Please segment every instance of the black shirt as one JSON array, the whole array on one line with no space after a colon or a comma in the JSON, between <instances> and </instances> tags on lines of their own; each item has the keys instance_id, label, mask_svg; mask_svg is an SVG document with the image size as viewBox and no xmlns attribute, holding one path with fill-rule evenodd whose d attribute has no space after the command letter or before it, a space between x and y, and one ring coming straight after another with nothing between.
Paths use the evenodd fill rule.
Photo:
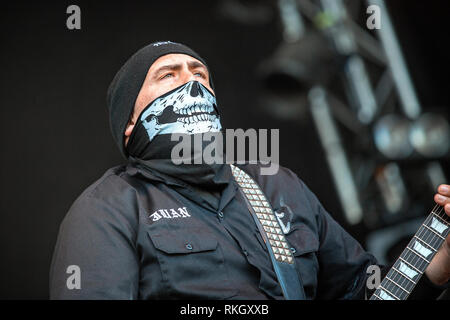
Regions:
<instances>
[{"instance_id":1,"label":"black shirt","mask_svg":"<svg viewBox=\"0 0 450 320\"><path fill-rule=\"evenodd\" d=\"M220 177L223 187L217 195L208 196L180 180L148 169L134 160L127 164L107 170L104 176L84 191L71 207L61 225L50 272L50 298L55 299L283 299L267 250L229 168L223 171ZM259 165L242 165L243 169L258 183L275 211L284 213L282 220L286 238L295 257L297 270L307 299L365 299L366 267L377 263L375 258L364 250L326 211L314 195L294 173L282 166L275 176L263 176L259 174ZM69 289L67 268L72 265L79 266L81 288ZM144 190L141 194L130 181L138 181Z\"/></svg>"}]
</instances>

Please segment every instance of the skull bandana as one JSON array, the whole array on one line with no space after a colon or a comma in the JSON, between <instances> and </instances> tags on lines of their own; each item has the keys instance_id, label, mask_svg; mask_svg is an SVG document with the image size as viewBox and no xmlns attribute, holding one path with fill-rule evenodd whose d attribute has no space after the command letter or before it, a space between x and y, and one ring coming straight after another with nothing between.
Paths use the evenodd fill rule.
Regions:
<instances>
[{"instance_id":1,"label":"skull bandana","mask_svg":"<svg viewBox=\"0 0 450 320\"><path fill-rule=\"evenodd\" d=\"M212 79L212 75L204 59L198 54L186 45L169 41L160 41L151 43L140 49L136 53L131 56L115 75L107 91L107 104L111 131L114 139L117 144L122 155L126 158L129 157L125 148L125 139L124 132L128 124L129 119L134 109L135 101L144 82L149 69L154 62L161 57L168 54L184 54L193 57L202 63L209 71L209 86L214 89L214 85Z\"/></svg>"},{"instance_id":2,"label":"skull bandana","mask_svg":"<svg viewBox=\"0 0 450 320\"><path fill-rule=\"evenodd\" d=\"M170 134L181 134L194 135L209 132L220 132L222 128L215 97L207 88L197 81L190 81L168 92L152 101L142 112L138 118L138 121L131 135L127 148L128 153L135 157L143 159L168 158L171 150L174 144L170 138Z\"/></svg>"},{"instance_id":3,"label":"skull bandana","mask_svg":"<svg viewBox=\"0 0 450 320\"><path fill-rule=\"evenodd\" d=\"M152 141L156 135L178 133L191 134L220 131L221 126L215 98L207 88L197 81L191 81L175 89L156 99L145 108L140 117L140 120L147 131L149 140Z\"/></svg>"}]
</instances>

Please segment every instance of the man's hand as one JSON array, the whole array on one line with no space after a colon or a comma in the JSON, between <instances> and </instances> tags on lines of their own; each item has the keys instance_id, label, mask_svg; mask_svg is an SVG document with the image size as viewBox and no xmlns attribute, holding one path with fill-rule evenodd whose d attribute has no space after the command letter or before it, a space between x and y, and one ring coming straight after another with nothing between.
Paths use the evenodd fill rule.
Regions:
<instances>
[{"instance_id":1,"label":"man's hand","mask_svg":"<svg viewBox=\"0 0 450 320\"><path fill-rule=\"evenodd\" d=\"M426 269L425 273L430 280L434 283L438 285L442 285L448 282L450 278L450 234L444 243L432 260L430 264ZM435 202L440 205L444 207L445 213L450 217L450 185L441 184L438 188L438 193L434 197Z\"/></svg>"}]
</instances>

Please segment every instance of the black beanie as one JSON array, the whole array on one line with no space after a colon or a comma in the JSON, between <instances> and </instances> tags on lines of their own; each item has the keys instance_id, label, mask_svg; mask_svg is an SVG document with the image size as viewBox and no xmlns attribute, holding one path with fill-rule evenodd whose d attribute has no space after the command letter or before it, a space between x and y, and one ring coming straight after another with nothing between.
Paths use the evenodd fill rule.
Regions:
<instances>
[{"instance_id":1,"label":"black beanie","mask_svg":"<svg viewBox=\"0 0 450 320\"><path fill-rule=\"evenodd\" d=\"M204 60L194 51L188 47L182 44L169 41L161 41L152 43L142 48L132 56L127 61L116 74L107 91L107 104L109 115L109 121L113 137L117 144L122 155L128 157L124 144L124 132L134 109L135 102L151 65L160 57L169 54L174 54L176 53L189 55L201 61L208 69L210 76L210 84L213 89L212 77L210 71Z\"/></svg>"}]
</instances>

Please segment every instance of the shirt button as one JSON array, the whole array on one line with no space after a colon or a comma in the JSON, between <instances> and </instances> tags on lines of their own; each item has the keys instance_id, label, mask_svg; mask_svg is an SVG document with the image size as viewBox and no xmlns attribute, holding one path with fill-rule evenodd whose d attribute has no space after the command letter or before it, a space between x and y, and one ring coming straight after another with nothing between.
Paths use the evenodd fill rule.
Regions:
<instances>
[{"instance_id":1,"label":"shirt button","mask_svg":"<svg viewBox=\"0 0 450 320\"><path fill-rule=\"evenodd\" d=\"M222 219L223 219L224 215L222 211L219 211L218 214L219 218Z\"/></svg>"},{"instance_id":2,"label":"shirt button","mask_svg":"<svg viewBox=\"0 0 450 320\"><path fill-rule=\"evenodd\" d=\"M290 249L293 254L297 253L296 252L296 249L292 247Z\"/></svg>"},{"instance_id":3,"label":"shirt button","mask_svg":"<svg viewBox=\"0 0 450 320\"><path fill-rule=\"evenodd\" d=\"M188 244L187 243L185 247L187 248L185 249L192 250L193 249L192 245L189 243Z\"/></svg>"},{"instance_id":4,"label":"shirt button","mask_svg":"<svg viewBox=\"0 0 450 320\"><path fill-rule=\"evenodd\" d=\"M244 249L243 252L245 256L248 256L249 255L247 250Z\"/></svg>"}]
</instances>

